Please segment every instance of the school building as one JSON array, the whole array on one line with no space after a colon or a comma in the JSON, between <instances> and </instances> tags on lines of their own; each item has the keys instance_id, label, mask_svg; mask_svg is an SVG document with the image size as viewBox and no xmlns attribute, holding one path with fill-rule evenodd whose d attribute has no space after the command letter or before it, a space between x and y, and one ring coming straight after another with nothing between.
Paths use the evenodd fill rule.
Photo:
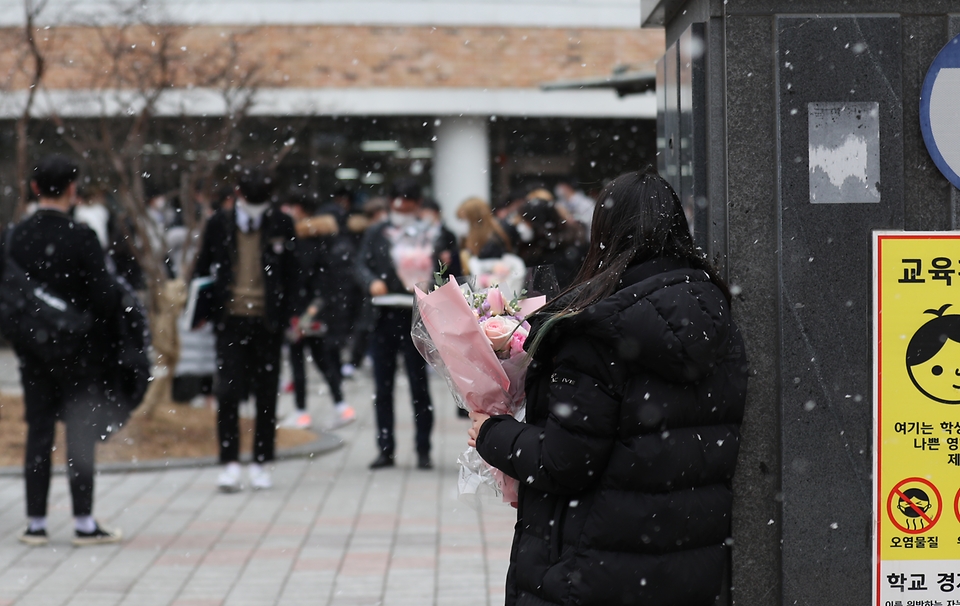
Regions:
<instances>
[{"instance_id":1,"label":"school building","mask_svg":"<svg viewBox=\"0 0 960 606\"><path fill-rule=\"evenodd\" d=\"M137 95L135 78L125 78L131 90L119 90L106 79L113 69L143 73L157 42L174 44L153 119L159 124L152 139L142 143L147 167L174 180L179 165L201 154L222 162L211 143L185 125L226 119L231 111L221 83L212 73L227 60L255 91L238 124L245 146L285 148L280 171L324 191L340 184L371 193L401 174L418 175L449 215L467 196L501 198L513 187L536 180L546 185L573 175L587 191L599 189L603 179L656 162L656 101L653 92L655 65L665 46L662 30L640 29L640 6L636 0L260 0L157 0L123 11L115 4L89 0L50 0L35 18L37 45L44 52L45 72L32 109L31 132L51 146L65 130L47 120L53 111L70 125L113 113L122 121L132 105L117 101L124 94ZM30 62L24 46L25 13L23 0L0 0L0 67L6 79L0 85L0 195L5 204L14 195L14 122L23 110L30 82ZM121 38L127 54L119 57Z\"/></svg>"}]
</instances>

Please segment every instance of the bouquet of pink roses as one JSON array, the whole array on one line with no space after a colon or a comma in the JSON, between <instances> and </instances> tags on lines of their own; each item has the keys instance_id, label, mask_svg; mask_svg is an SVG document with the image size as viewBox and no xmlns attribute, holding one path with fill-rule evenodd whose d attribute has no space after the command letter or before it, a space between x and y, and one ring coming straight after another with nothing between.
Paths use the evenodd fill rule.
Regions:
<instances>
[{"instance_id":1,"label":"bouquet of pink roses","mask_svg":"<svg viewBox=\"0 0 960 606\"><path fill-rule=\"evenodd\" d=\"M470 257L467 264L470 274L475 276L475 285L481 289L496 286L509 298L522 291L525 283L525 276L527 269L523 260L515 254L507 253L498 258L484 258Z\"/></svg>"},{"instance_id":2,"label":"bouquet of pink roses","mask_svg":"<svg viewBox=\"0 0 960 606\"><path fill-rule=\"evenodd\" d=\"M415 292L414 316L411 334L418 350L425 359L445 380L459 406L466 409L491 415L508 414L521 418L524 398L523 385L528 360L522 349L530 328L524 318L545 303L545 297L506 300L497 287L475 291L469 283L459 284L453 279L429 292L418 286ZM517 502L517 481L485 463L472 447L457 459L461 466L459 485L461 496L479 494L485 486L505 502Z\"/></svg>"},{"instance_id":3,"label":"bouquet of pink roses","mask_svg":"<svg viewBox=\"0 0 960 606\"><path fill-rule=\"evenodd\" d=\"M415 285L421 281L428 280L433 276L433 271L435 254L434 245L439 234L439 227L421 220L419 220L405 226L388 226L383 233L391 244L390 253L397 275L407 290L412 291Z\"/></svg>"}]
</instances>

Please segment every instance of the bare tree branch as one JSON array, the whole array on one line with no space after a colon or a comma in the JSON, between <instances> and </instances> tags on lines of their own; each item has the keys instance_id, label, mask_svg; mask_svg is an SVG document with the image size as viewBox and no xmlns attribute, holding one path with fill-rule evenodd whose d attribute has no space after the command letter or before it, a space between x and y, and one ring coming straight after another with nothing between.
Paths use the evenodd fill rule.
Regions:
<instances>
[{"instance_id":1,"label":"bare tree branch","mask_svg":"<svg viewBox=\"0 0 960 606\"><path fill-rule=\"evenodd\" d=\"M16 221L25 208L28 198L28 128L33 105L44 76L46 63L45 58L37 42L35 21L46 5L46 0L34 3L34 0L24 0L25 20L24 31L24 37L31 67L29 73L29 86L25 103L21 114L16 123L16 148L19 201L13 217Z\"/></svg>"}]
</instances>

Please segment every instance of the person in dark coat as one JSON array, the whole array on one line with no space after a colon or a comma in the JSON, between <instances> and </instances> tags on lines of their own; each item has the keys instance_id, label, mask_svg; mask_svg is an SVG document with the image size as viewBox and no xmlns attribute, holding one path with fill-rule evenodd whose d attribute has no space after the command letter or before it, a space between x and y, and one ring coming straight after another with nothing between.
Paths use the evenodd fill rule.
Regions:
<instances>
[{"instance_id":1,"label":"person in dark coat","mask_svg":"<svg viewBox=\"0 0 960 606\"><path fill-rule=\"evenodd\" d=\"M113 317L118 313L122 292L106 267L104 253L94 231L86 225L73 220L69 214L76 196L77 163L63 156L55 155L43 158L34 169L31 178L31 188L39 198L38 211L14 228L10 241L4 242L5 252L48 292L93 314L93 326L80 353L76 357L55 362L45 361L18 349L27 431L24 473L28 526L18 539L29 546L47 544L47 510L51 471L51 456L57 420L66 425L68 472L75 525L74 544L78 546L119 542L121 531L102 528L92 516L96 443L107 430L97 424L97 411L107 403L105 379L112 349L110 338Z\"/></svg>"},{"instance_id":2,"label":"person in dark coat","mask_svg":"<svg viewBox=\"0 0 960 606\"><path fill-rule=\"evenodd\" d=\"M371 302L371 298L366 289L358 285L357 294L358 299L351 329L348 362L342 366L342 375L346 378L351 378L362 365L370 350L369 344L371 335L378 315ZM386 197L374 197L364 202L362 215L349 215L347 223L351 241L355 243L355 250L359 250L363 235L370 226L384 220L388 215L388 203ZM355 234L359 231L359 237Z\"/></svg>"},{"instance_id":3,"label":"person in dark coat","mask_svg":"<svg viewBox=\"0 0 960 606\"><path fill-rule=\"evenodd\" d=\"M315 195L302 188L291 191L284 209L294 220L297 237L295 250L300 274L297 310L300 321L319 320L324 328L324 335L308 334L310 327L301 326L295 330L289 343L289 360L293 378L296 411L280 425L305 429L312 425L312 419L307 409L307 384L305 350L310 351L314 363L325 379L333 402L334 416L326 428L332 429L341 427L355 420L355 410L345 401L342 384L340 352L352 326L353 293L357 290L353 281L353 249L349 240L340 232L342 210L337 204L329 203L317 208ZM322 234L312 234L308 223L315 214L331 218L335 231Z\"/></svg>"},{"instance_id":4,"label":"person in dark coat","mask_svg":"<svg viewBox=\"0 0 960 606\"><path fill-rule=\"evenodd\" d=\"M582 265L587 246L587 239L583 226L571 219L566 218L558 209L553 201L546 198L547 192L543 191L544 197L538 197L536 190L531 197L520 209L520 222L517 227L522 227L531 234L529 240L522 243L518 249L518 254L524 261L528 268L548 265L553 266L559 288L564 289L570 285Z\"/></svg>"},{"instance_id":5,"label":"person in dark coat","mask_svg":"<svg viewBox=\"0 0 960 606\"><path fill-rule=\"evenodd\" d=\"M446 268L446 273L454 275L463 275L462 264L459 253L458 238L444 223L439 203L434 198L426 197L421 201L419 218L439 231L434 247L440 263ZM454 250L459 254L451 254Z\"/></svg>"},{"instance_id":6,"label":"person in dark coat","mask_svg":"<svg viewBox=\"0 0 960 606\"><path fill-rule=\"evenodd\" d=\"M747 383L747 365L741 335L731 316L729 290L694 244L678 198L668 184L656 174L629 173L607 185L594 213L589 254L573 285L533 318L526 347L532 358L526 380L526 421L474 413L468 441L486 461L519 481L518 517L507 578L506 604L519 606L655 604L659 606L705 606L715 604L724 577L733 497L730 484L736 464Z\"/></svg>"},{"instance_id":7,"label":"person in dark coat","mask_svg":"<svg viewBox=\"0 0 960 606\"><path fill-rule=\"evenodd\" d=\"M254 489L271 488L273 479L265 465L275 458L276 408L283 336L295 312L299 282L298 266L295 254L295 233L292 219L271 204L274 182L272 174L258 166L241 169L238 176L234 208L216 212L207 223L193 277L214 276L209 296L210 319L214 324L219 373L217 378L219 458L224 467L217 481L222 492L234 492L242 488L239 454L239 403L251 393L257 401L252 463L248 470L249 482Z\"/></svg>"},{"instance_id":8,"label":"person in dark coat","mask_svg":"<svg viewBox=\"0 0 960 606\"><path fill-rule=\"evenodd\" d=\"M457 246L437 225L419 219L422 192L415 180L403 179L393 183L388 218L371 226L365 232L356 260L356 280L371 297L378 315L371 339L371 350L375 382L375 405L379 454L370 465L371 470L395 466L394 413L393 391L398 354L402 354L410 386L416 432L417 468L430 470L433 466L430 457L433 414L426 373L426 362L416 349L410 334L412 315L413 288L417 282L431 279L441 263L449 268L454 261L459 266ZM400 264L395 259L405 259Z\"/></svg>"},{"instance_id":9,"label":"person in dark coat","mask_svg":"<svg viewBox=\"0 0 960 606\"><path fill-rule=\"evenodd\" d=\"M527 226L522 227L527 232L524 236L518 231L521 221L519 209L526 201L528 190L523 188L512 189L504 198L492 203L491 208L495 217L509 238L510 244L514 251L519 250L525 240L530 235Z\"/></svg>"}]
</instances>

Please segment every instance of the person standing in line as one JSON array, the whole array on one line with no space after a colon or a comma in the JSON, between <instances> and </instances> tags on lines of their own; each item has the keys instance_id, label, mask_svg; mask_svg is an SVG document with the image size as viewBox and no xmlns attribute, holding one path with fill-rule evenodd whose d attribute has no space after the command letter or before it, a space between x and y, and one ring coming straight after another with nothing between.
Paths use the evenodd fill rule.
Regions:
<instances>
[{"instance_id":1,"label":"person standing in line","mask_svg":"<svg viewBox=\"0 0 960 606\"><path fill-rule=\"evenodd\" d=\"M430 435L433 424L433 411L427 382L426 363L417 351L410 335L412 315L412 292L415 284L424 280L430 280L442 261L448 264L459 256L455 245L438 246L442 233L439 225L420 219L422 192L418 183L411 179L399 179L391 188L388 218L367 228L357 255L356 274L360 284L370 295L379 313L372 336L371 346L375 381L375 406L378 430L377 439L379 454L370 465L371 470L395 466L394 411L393 392L398 353L402 353L410 386L416 432L417 468L432 469Z\"/></svg>"},{"instance_id":2,"label":"person standing in line","mask_svg":"<svg viewBox=\"0 0 960 606\"><path fill-rule=\"evenodd\" d=\"M504 230L514 251L518 249L524 240L527 234L523 234L517 229L520 222L519 209L526 200L527 190L518 188L510 191L507 196L497 201L491 201L491 209L496 219Z\"/></svg>"},{"instance_id":3,"label":"person standing in line","mask_svg":"<svg viewBox=\"0 0 960 606\"><path fill-rule=\"evenodd\" d=\"M110 242L109 228L110 222L110 212L104 203L103 194L99 187L88 187L78 188L77 202L73 208L73 218L78 221L92 228L97 236L101 246L104 250L108 249Z\"/></svg>"},{"instance_id":4,"label":"person standing in line","mask_svg":"<svg viewBox=\"0 0 960 606\"><path fill-rule=\"evenodd\" d=\"M596 202L582 191L573 187L577 180L571 179L559 181L554 188L554 192L556 196L556 204L560 207L566 210L569 215L583 226L589 235L591 225L592 217Z\"/></svg>"},{"instance_id":5,"label":"person standing in line","mask_svg":"<svg viewBox=\"0 0 960 606\"><path fill-rule=\"evenodd\" d=\"M506 583L507 606L577 604L588 606L651 604L663 606L713 606L720 592L727 564L733 496L730 485L737 461L748 374L743 339L731 315L730 291L693 242L680 201L667 182L655 173L631 173L618 177L605 188L593 215L591 248L572 286L530 319L533 328L525 344L532 361L526 379L526 420L472 413L468 441L486 461L519 481L518 517Z\"/></svg>"},{"instance_id":6,"label":"person standing in line","mask_svg":"<svg viewBox=\"0 0 960 606\"><path fill-rule=\"evenodd\" d=\"M33 546L47 545L47 510L51 471L51 456L57 420L66 425L68 472L74 520L74 545L81 546L120 542L122 531L103 528L92 516L94 490L95 446L102 432L96 425L94 411L108 401L105 391L106 358L110 350L107 326L120 307L122 291L106 267L104 252L95 232L88 226L72 219L70 213L76 197L77 163L63 156L54 155L42 158L31 174L31 189L39 199L36 212L13 229L4 251L50 294L73 303L93 315L93 326L82 350L74 357L53 362L42 360L18 347L27 432L24 468L27 526L19 537L20 542Z\"/></svg>"},{"instance_id":7,"label":"person standing in line","mask_svg":"<svg viewBox=\"0 0 960 606\"><path fill-rule=\"evenodd\" d=\"M370 299L369 293L358 285L358 306L351 329L349 353L347 362L342 366L342 376L347 379L352 378L356 371L362 367L363 363L369 352L369 342L377 316ZM388 215L388 202L385 197L374 197L364 202L362 215L353 215L349 217L347 222L350 235L355 250L359 250L363 235L370 226L384 220ZM359 230L359 238L355 235Z\"/></svg>"},{"instance_id":8,"label":"person standing in line","mask_svg":"<svg viewBox=\"0 0 960 606\"><path fill-rule=\"evenodd\" d=\"M427 224L440 231L434 242L434 247L438 254L438 260L446 269L446 273L456 276L463 275L462 264L459 252L458 240L455 234L444 224L441 210L438 202L430 197L424 197L421 203L419 218ZM450 251L457 251L457 255L451 255Z\"/></svg>"},{"instance_id":9,"label":"person standing in line","mask_svg":"<svg viewBox=\"0 0 960 606\"><path fill-rule=\"evenodd\" d=\"M583 226L571 219L566 219L553 202L547 198L533 196L521 207L519 228L523 228L531 235L518 249L518 254L529 268L547 264L553 266L559 287L563 289L570 285L582 265L587 248L587 236ZM544 190L540 190L544 195L550 195Z\"/></svg>"},{"instance_id":10,"label":"person standing in line","mask_svg":"<svg viewBox=\"0 0 960 606\"><path fill-rule=\"evenodd\" d=\"M281 426L297 428L310 428L314 422L307 408L307 386L305 350L309 351L315 364L327 383L333 403L334 415L326 429L337 429L355 420L355 410L345 401L342 385L340 351L349 326L347 289L353 290L352 273L352 251L348 242L340 235L337 221L331 223L337 231L316 235L305 225L316 212L316 198L303 188L292 191L283 210L294 219L297 234L296 251L300 275L300 290L298 294L297 309L299 316L288 343L290 364L293 378L296 411L282 421ZM316 322L323 326L324 334L313 334L311 325ZM325 210L331 214L340 208L330 204Z\"/></svg>"},{"instance_id":11,"label":"person standing in line","mask_svg":"<svg viewBox=\"0 0 960 606\"><path fill-rule=\"evenodd\" d=\"M238 174L234 208L217 211L208 221L193 277L214 276L214 282L209 294L211 317L215 327L218 368L217 394L218 404L217 421L220 463L224 466L218 478L218 487L223 493L242 490L242 471L239 461L239 403L252 393L256 400L256 415L252 459L248 472L248 480L255 491L272 487L271 473L265 465L274 459L276 422L276 408L283 336L295 311L298 283L298 267L295 255L295 233L292 219L271 204L274 176L260 166L242 168Z\"/></svg>"},{"instance_id":12,"label":"person standing in line","mask_svg":"<svg viewBox=\"0 0 960 606\"><path fill-rule=\"evenodd\" d=\"M498 258L513 251L512 242L506 231L498 220L494 216L489 205L485 200L475 197L471 197L462 202L457 211L457 217L465 222L468 230L461 240L461 256L474 257L480 259Z\"/></svg>"}]
</instances>

